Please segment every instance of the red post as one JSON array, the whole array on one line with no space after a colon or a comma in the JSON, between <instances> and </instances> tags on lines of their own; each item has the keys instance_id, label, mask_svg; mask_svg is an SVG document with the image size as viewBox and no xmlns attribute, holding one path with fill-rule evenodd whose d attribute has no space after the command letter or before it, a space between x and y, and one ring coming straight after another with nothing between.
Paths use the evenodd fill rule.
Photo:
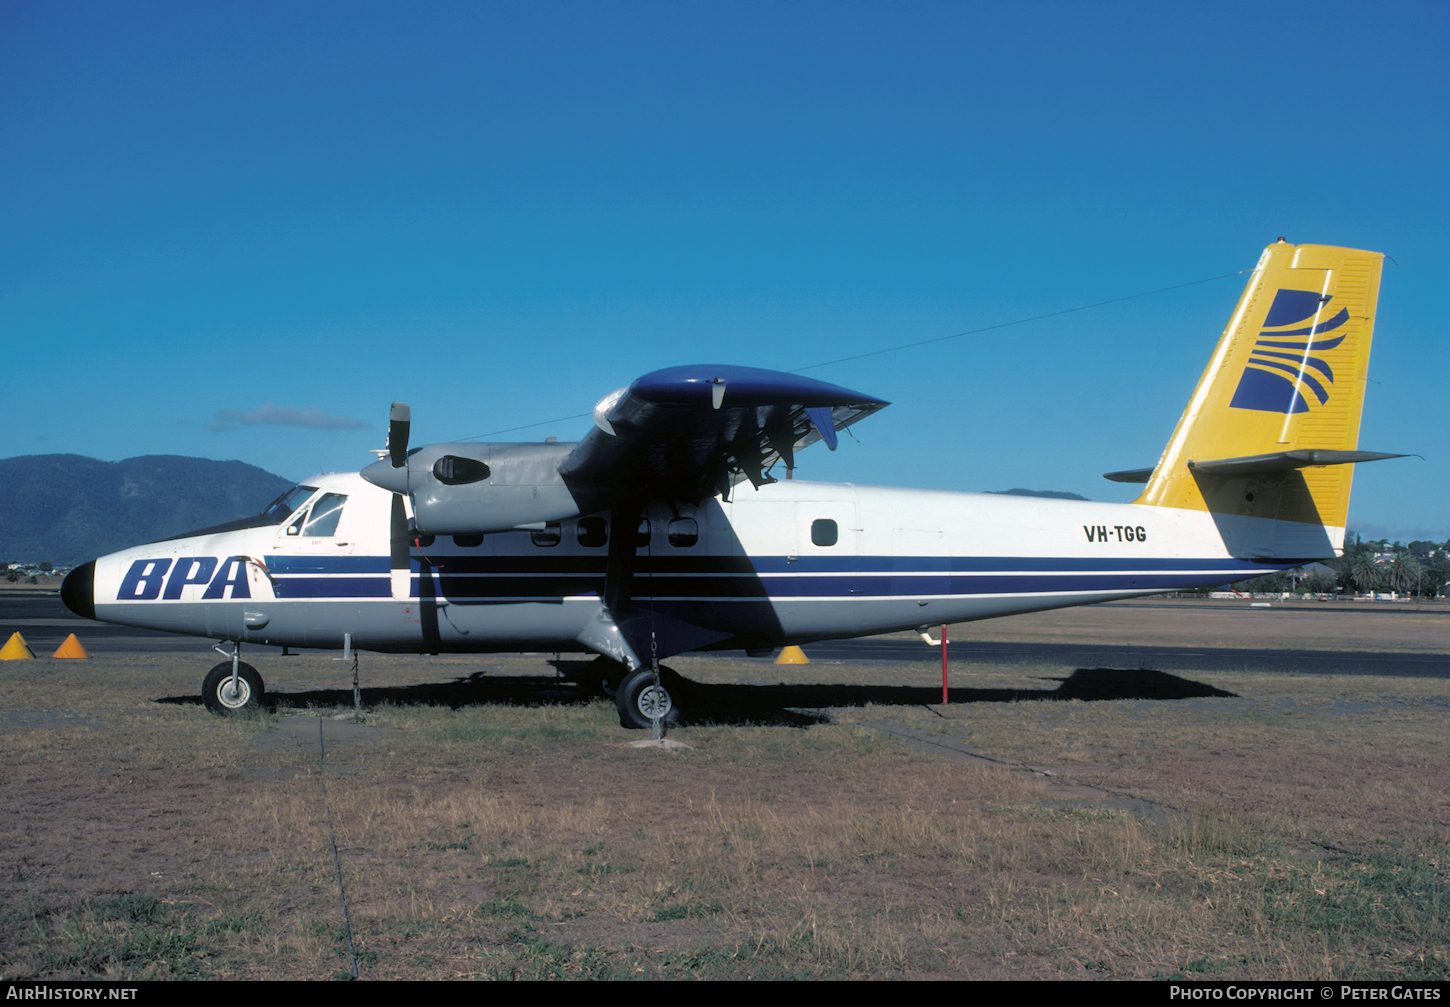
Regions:
<instances>
[{"instance_id":1,"label":"red post","mask_svg":"<svg viewBox=\"0 0 1450 1007\"><path fill-rule=\"evenodd\" d=\"M948 705L948 665L947 642L947 628L944 624L941 629L942 673L942 705Z\"/></svg>"}]
</instances>

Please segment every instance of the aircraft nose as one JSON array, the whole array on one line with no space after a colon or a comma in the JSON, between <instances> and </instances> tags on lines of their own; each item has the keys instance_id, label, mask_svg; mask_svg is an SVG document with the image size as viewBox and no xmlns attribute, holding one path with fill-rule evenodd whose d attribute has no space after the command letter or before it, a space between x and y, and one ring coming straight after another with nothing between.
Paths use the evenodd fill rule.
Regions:
<instances>
[{"instance_id":1,"label":"aircraft nose","mask_svg":"<svg viewBox=\"0 0 1450 1007\"><path fill-rule=\"evenodd\" d=\"M94 587L95 561L91 561L69 572L63 581L60 592L63 603L73 613L91 620L95 620Z\"/></svg>"}]
</instances>

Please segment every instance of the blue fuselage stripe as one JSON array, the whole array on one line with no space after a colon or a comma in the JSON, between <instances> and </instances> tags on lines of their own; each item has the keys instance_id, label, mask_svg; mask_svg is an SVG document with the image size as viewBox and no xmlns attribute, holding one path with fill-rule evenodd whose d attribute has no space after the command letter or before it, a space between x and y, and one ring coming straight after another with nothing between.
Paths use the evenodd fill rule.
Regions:
<instances>
[{"instance_id":1,"label":"blue fuselage stripe","mask_svg":"<svg viewBox=\"0 0 1450 1007\"><path fill-rule=\"evenodd\" d=\"M653 563L642 557L632 585L636 599L761 599L956 596L1146 592L1217 585L1294 565L1289 563L1255 563L1230 559L1083 559L998 557L866 557L767 557L714 557ZM604 557L493 557L465 556L412 562L410 596L495 600L575 597L604 591ZM387 557L290 557L269 564L280 599L391 597Z\"/></svg>"}]
</instances>

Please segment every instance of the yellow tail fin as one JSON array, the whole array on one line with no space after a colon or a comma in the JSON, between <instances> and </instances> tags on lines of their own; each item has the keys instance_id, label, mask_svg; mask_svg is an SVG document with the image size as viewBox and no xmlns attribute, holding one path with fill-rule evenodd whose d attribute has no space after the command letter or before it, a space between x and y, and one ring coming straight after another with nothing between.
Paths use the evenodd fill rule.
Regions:
<instances>
[{"instance_id":1,"label":"yellow tail fin","mask_svg":"<svg viewBox=\"0 0 1450 1007\"><path fill-rule=\"evenodd\" d=\"M1378 253L1318 245L1294 246L1281 241L1266 248L1195 392L1138 503L1249 518L1264 518L1322 526L1336 552L1341 549L1355 461L1369 460L1369 454L1356 452L1383 256Z\"/></svg>"}]
</instances>

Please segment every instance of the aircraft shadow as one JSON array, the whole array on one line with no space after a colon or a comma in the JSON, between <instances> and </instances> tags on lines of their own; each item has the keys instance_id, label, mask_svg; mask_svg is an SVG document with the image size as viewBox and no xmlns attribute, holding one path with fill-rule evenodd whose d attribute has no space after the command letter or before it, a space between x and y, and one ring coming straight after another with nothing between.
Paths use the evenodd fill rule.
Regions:
<instances>
[{"instance_id":1,"label":"aircraft shadow","mask_svg":"<svg viewBox=\"0 0 1450 1007\"><path fill-rule=\"evenodd\" d=\"M830 721L826 709L874 704L885 706L935 706L941 703L940 687L823 684L798 685L704 684L681 678L679 703L691 724L773 724L802 727ZM584 671L591 662L559 661L562 677L473 675L443 683L361 689L363 707L373 708L386 704L398 706L444 706L454 709L486 705L531 706L557 705L584 706L605 695ZM955 687L948 690L950 704L1040 701L1171 700L1206 697L1234 698L1236 694L1153 669L1078 669L1065 678L1044 677L1059 684L1053 689L979 689ZM269 710L350 707L353 701L351 688L267 694L266 703ZM181 705L202 705L197 696L163 697L158 702Z\"/></svg>"},{"instance_id":2,"label":"aircraft shadow","mask_svg":"<svg viewBox=\"0 0 1450 1007\"><path fill-rule=\"evenodd\" d=\"M793 722L819 723L828 720L824 708L875 705L886 706L938 706L942 700L940 687L822 684L802 685L706 685L687 681L683 704L692 722L742 723ZM979 689L956 687L948 688L949 704L990 703L1035 701L1174 700L1200 697L1235 697L1232 693L1163 672L1146 669L1097 669L1078 669L1066 678L1045 678L1060 683L1056 688L1028 689Z\"/></svg>"}]
</instances>

